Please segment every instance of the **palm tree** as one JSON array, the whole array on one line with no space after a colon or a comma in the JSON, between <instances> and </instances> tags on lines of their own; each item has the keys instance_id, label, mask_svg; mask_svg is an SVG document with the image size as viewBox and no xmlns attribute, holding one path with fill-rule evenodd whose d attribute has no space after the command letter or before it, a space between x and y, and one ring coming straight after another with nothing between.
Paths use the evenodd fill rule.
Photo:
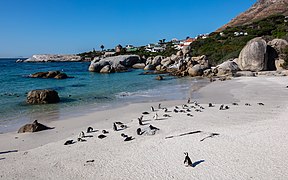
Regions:
<instances>
[{"instance_id":1,"label":"palm tree","mask_svg":"<svg viewBox=\"0 0 288 180\"><path fill-rule=\"evenodd\" d=\"M104 48L104 45L101 45L100 47L102 50L103 52Z\"/></svg>"}]
</instances>

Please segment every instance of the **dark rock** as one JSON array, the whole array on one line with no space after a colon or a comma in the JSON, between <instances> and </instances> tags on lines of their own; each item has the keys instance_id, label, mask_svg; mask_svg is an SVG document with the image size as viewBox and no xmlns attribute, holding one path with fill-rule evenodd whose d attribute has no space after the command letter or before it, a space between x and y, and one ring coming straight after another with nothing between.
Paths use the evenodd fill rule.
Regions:
<instances>
[{"instance_id":1,"label":"dark rock","mask_svg":"<svg viewBox=\"0 0 288 180\"><path fill-rule=\"evenodd\" d=\"M18 131L18 133L32 132L36 132L50 129L54 129L50 127L48 127L40 123L39 124L37 120L36 120L31 124L27 124L21 127Z\"/></svg>"},{"instance_id":2,"label":"dark rock","mask_svg":"<svg viewBox=\"0 0 288 180\"><path fill-rule=\"evenodd\" d=\"M28 93L26 102L29 104L43 104L56 103L60 102L60 99L57 92L54 90L33 90Z\"/></svg>"},{"instance_id":3,"label":"dark rock","mask_svg":"<svg viewBox=\"0 0 288 180\"><path fill-rule=\"evenodd\" d=\"M159 75L157 77L156 75L156 80L163 80L164 79L163 76Z\"/></svg>"}]
</instances>

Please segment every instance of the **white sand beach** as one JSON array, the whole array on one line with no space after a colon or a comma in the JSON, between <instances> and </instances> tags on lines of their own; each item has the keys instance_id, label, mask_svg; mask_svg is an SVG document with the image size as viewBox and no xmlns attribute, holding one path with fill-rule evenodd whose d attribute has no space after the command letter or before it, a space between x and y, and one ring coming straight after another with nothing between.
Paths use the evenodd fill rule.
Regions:
<instances>
[{"instance_id":1,"label":"white sand beach","mask_svg":"<svg viewBox=\"0 0 288 180\"><path fill-rule=\"evenodd\" d=\"M214 82L202 88L196 92L197 98L192 97L190 101L198 101L199 107L193 103L187 104L191 112L174 112L175 106L179 106L178 111L182 109L182 105L186 103L185 100L132 104L125 107L96 112L73 118L52 122L46 125L56 128L55 129L34 133L17 134L13 133L0 134L0 179L84 179L118 180L153 179L178 179L182 180L201 179L246 179L287 179L288 175L288 142L288 124L287 77L242 77L223 82L219 81ZM137 135L136 128L146 128L151 124L160 129L155 135ZM86 142L79 142L69 145L63 145L69 139L77 140L78 134L82 131L91 137L85 138ZM113 131L112 124L117 121L123 122L129 128L119 131ZM186 167L183 162L185 157L184 152L188 152L194 165ZM145 111L150 112L142 118L147 125L140 126L137 119ZM109 131L106 138L100 140L98 137L103 129ZM123 141L122 132L135 138L131 141ZM99 131L87 134L86 130L89 125ZM150 106L154 106L158 115L158 120L152 119L156 112L151 112ZM163 107L167 107L169 112L157 108L160 102ZM218 110L221 104L230 108L225 110ZM203 112L196 112L192 106L197 106L195 107ZM213 103L214 107L209 107L208 103ZM163 117L164 113L172 117ZM235 102L239 105L231 105ZM188 113L194 116L187 116Z\"/></svg>"}]
</instances>

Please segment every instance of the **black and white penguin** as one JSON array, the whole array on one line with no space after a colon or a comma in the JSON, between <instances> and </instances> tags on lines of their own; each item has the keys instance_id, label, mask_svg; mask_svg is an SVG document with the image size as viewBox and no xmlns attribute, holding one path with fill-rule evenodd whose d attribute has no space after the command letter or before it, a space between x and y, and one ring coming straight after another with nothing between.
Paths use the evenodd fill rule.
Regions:
<instances>
[{"instance_id":1,"label":"black and white penguin","mask_svg":"<svg viewBox=\"0 0 288 180\"><path fill-rule=\"evenodd\" d=\"M87 133L89 133L93 132L93 128L92 127L88 127L87 129Z\"/></svg>"},{"instance_id":2,"label":"black and white penguin","mask_svg":"<svg viewBox=\"0 0 288 180\"><path fill-rule=\"evenodd\" d=\"M184 163L188 168L188 166L192 166L193 164L189 156L188 157L188 152L184 152L185 157L184 162Z\"/></svg>"},{"instance_id":3,"label":"black and white penguin","mask_svg":"<svg viewBox=\"0 0 288 180\"><path fill-rule=\"evenodd\" d=\"M118 131L116 123L113 123L113 129L114 131Z\"/></svg>"},{"instance_id":4,"label":"black and white penguin","mask_svg":"<svg viewBox=\"0 0 288 180\"><path fill-rule=\"evenodd\" d=\"M154 112L155 110L153 106L151 106L151 111Z\"/></svg>"}]
</instances>

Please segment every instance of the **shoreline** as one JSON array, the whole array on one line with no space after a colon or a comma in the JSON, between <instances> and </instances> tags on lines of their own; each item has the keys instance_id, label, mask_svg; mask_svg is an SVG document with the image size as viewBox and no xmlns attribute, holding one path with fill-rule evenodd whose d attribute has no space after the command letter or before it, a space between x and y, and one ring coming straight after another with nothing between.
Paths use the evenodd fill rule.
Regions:
<instances>
[{"instance_id":1,"label":"shoreline","mask_svg":"<svg viewBox=\"0 0 288 180\"><path fill-rule=\"evenodd\" d=\"M288 124L286 120L288 104L285 100L288 94L286 86L287 77L242 77L223 82L219 81L208 84L196 92L200 96L191 99L197 101L204 107L203 112L191 112L195 117L188 117L186 113L178 113L168 112L173 117L162 120L153 120L151 113L144 117L148 123L160 128L160 131L153 136L138 136L135 130L138 126L137 118L145 111L150 112L150 105L157 107L158 103L172 111L175 105L181 107L187 100L138 103L114 109L86 114L82 116L54 122L47 125L56 127L55 129L41 132L24 134L0 134L0 152L18 150L18 152L0 154L0 166L3 170L0 174L4 179L20 178L25 179L39 179L40 177L77 179L82 178L95 179L141 179L145 178L152 179L245 179L251 178L256 179L285 179L288 175L286 165L288 161L286 154L288 147L287 143L288 138L287 134ZM67 146L63 145L66 140L71 139L75 140L81 131L85 131L89 125L98 130L106 129L110 132L105 139L101 140L97 138L100 132L93 133L91 138L87 138L87 142L80 142ZM128 129L117 132L112 131L112 124L116 120L128 125ZM189 152L190 157L195 164L193 168L188 168L183 165L185 151ZM130 142L124 142L121 133L132 135L135 139ZM229 109L222 111L218 109L221 104L229 105ZM199 133L182 136L177 135L193 131L202 131ZM161 110L156 111L161 117L165 113ZM209 137L213 133L220 134L214 137ZM24 162L27 166L18 169ZM214 107L208 107L208 103L213 103ZM233 107L233 101L239 104ZM86 160L96 160L87 163ZM174 138L165 139L170 136Z\"/></svg>"}]
</instances>

